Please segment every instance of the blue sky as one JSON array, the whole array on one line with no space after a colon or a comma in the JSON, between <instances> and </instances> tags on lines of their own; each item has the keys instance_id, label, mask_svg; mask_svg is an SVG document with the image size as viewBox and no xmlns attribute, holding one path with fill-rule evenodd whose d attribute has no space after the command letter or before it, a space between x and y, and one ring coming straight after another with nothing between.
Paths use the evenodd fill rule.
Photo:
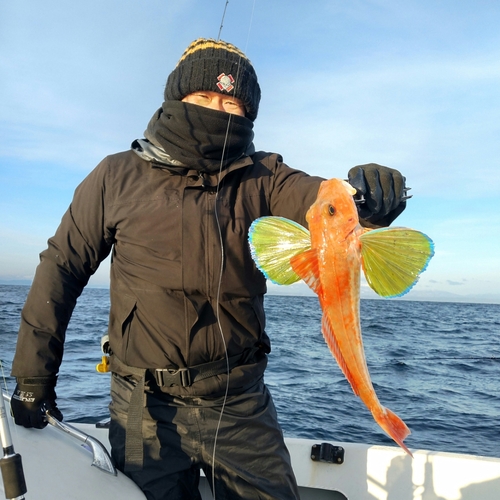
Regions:
<instances>
[{"instance_id":1,"label":"blue sky","mask_svg":"<svg viewBox=\"0 0 500 500\"><path fill-rule=\"evenodd\" d=\"M396 223L426 232L435 242L437 253L408 299L500 301L500 279L498 198L500 185L500 4L496 1L404 1L310 0L303 2L260 0L232 0L228 4L221 37L244 50L257 70L263 95L255 127L257 148L281 153L288 164L316 175L345 178L349 167L374 161L403 171L414 196ZM150 116L161 105L164 83L186 46L197 37L217 37L226 0L145 1L107 0L79 2L20 0L0 4L0 280L31 280L41 251L55 230L75 188L105 155L127 149L133 139L141 137ZM109 267L105 262L91 282L96 286L106 284Z\"/></svg>"}]
</instances>

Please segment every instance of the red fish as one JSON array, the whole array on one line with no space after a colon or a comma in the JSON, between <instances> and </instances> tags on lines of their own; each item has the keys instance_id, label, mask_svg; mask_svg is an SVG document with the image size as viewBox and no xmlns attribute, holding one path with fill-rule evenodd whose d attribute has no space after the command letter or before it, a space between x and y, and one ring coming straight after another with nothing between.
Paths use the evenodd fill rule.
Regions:
<instances>
[{"instance_id":1,"label":"red fish","mask_svg":"<svg viewBox=\"0 0 500 500\"><path fill-rule=\"evenodd\" d=\"M265 217L255 220L250 229L249 240L253 257L260 270L274 283L287 284L303 279L318 296L323 313L322 332L327 344L356 395L360 397L382 429L411 456L410 452L402 441L411 433L405 423L393 412L381 405L373 387L366 362L363 346L360 322L360 274L363 269L369 285L379 294L385 297L395 297L407 293L417 281L420 274L426 267L433 253L433 242L423 233L407 228L386 228L374 230L365 229L360 226L357 210L353 197L357 190L341 179L331 179L321 184L316 201L310 208L306 215L309 231L293 221L278 217Z\"/></svg>"}]
</instances>

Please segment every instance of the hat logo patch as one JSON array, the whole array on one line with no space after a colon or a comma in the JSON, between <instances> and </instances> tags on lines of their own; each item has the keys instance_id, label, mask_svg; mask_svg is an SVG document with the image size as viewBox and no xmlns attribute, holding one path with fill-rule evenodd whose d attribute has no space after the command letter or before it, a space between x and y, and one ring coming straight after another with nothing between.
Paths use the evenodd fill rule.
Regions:
<instances>
[{"instance_id":1,"label":"hat logo patch","mask_svg":"<svg viewBox=\"0 0 500 500\"><path fill-rule=\"evenodd\" d=\"M217 85L220 90L224 90L228 92L230 92L234 87L233 83L235 82L235 81L231 74L227 75L224 74L226 73L221 73L217 78L218 82Z\"/></svg>"}]
</instances>

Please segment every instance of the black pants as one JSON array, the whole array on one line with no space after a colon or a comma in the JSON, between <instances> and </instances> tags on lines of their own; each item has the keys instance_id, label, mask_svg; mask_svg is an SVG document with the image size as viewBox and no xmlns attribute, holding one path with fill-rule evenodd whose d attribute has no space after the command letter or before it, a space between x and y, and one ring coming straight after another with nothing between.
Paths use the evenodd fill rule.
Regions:
<instances>
[{"instance_id":1,"label":"black pants","mask_svg":"<svg viewBox=\"0 0 500 500\"><path fill-rule=\"evenodd\" d=\"M143 410L142 431L144 457L142 470L125 473L138 484L149 500L197 500L201 498L198 489L200 469L204 471L216 500L289 499L298 499L299 495L288 452L285 446L272 398L262 380L242 394L229 396L225 402L223 398L181 398L158 392L145 391L145 406ZM110 412L111 416L110 439L112 450L112 456L118 468L123 471L125 462L125 440L130 397L135 384L113 373L112 379Z\"/></svg>"}]
</instances>

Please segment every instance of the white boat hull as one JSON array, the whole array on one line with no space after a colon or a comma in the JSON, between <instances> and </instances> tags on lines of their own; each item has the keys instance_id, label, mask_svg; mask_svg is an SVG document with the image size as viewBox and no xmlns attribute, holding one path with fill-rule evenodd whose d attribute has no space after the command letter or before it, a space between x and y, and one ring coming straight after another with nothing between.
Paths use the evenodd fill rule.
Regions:
<instances>
[{"instance_id":1,"label":"white boat hull","mask_svg":"<svg viewBox=\"0 0 500 500\"><path fill-rule=\"evenodd\" d=\"M431 499L448 500L495 500L500 498L500 459L430 451L415 451L413 459L398 448L346 443L331 443L345 449L345 459L342 465L312 461L311 448L320 441L288 438L287 443L303 500L402 500L406 499L419 500ZM28 492L26 499L47 500L62 499L87 500L91 498L118 498L122 500L137 500L145 498L136 485L120 472L115 476L92 466L92 453L80 442L50 425L45 430L26 429L13 425L9 415L11 433L15 451L21 454ZM75 428L97 439L109 448L107 431L90 424L70 424ZM204 499L212 499L208 483L202 478L200 490ZM0 498L5 498L3 484L0 480Z\"/></svg>"}]
</instances>

